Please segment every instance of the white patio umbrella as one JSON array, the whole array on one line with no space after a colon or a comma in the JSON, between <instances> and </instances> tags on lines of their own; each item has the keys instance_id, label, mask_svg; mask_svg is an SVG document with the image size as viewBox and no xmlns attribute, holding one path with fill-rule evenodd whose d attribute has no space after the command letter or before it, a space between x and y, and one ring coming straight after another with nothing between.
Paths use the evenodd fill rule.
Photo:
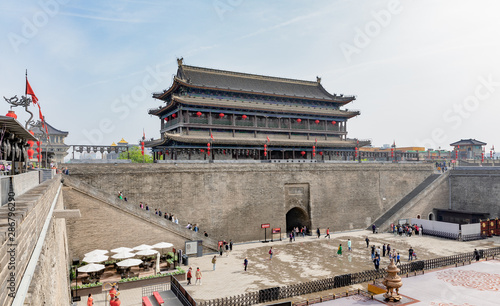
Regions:
<instances>
[{"instance_id":1,"label":"white patio umbrella","mask_svg":"<svg viewBox=\"0 0 500 306\"><path fill-rule=\"evenodd\" d=\"M161 249L161 253L163 253L163 249L173 247L173 244L172 243L164 242L160 242L158 243L153 245L152 247L156 249Z\"/></svg>"},{"instance_id":2,"label":"white patio umbrella","mask_svg":"<svg viewBox=\"0 0 500 306\"><path fill-rule=\"evenodd\" d=\"M152 249L153 247L149 245L143 244L142 245L134 247L133 250L140 251L148 249Z\"/></svg>"},{"instance_id":3,"label":"white patio umbrella","mask_svg":"<svg viewBox=\"0 0 500 306\"><path fill-rule=\"evenodd\" d=\"M127 259L117 263L118 266L123 267L128 267L137 266L141 264L142 262L142 260L138 259Z\"/></svg>"},{"instance_id":4,"label":"white patio umbrella","mask_svg":"<svg viewBox=\"0 0 500 306\"><path fill-rule=\"evenodd\" d=\"M101 255L107 254L108 252L107 250L103 250L98 249L94 250L85 254L84 255L84 256Z\"/></svg>"},{"instance_id":5,"label":"white patio umbrella","mask_svg":"<svg viewBox=\"0 0 500 306\"><path fill-rule=\"evenodd\" d=\"M129 252L134 250L132 248L124 247L120 247L118 248L112 249L111 252L116 253Z\"/></svg>"},{"instance_id":6,"label":"white patio umbrella","mask_svg":"<svg viewBox=\"0 0 500 306\"><path fill-rule=\"evenodd\" d=\"M135 254L137 255L144 256L148 256L153 255L158 253L158 251L151 249L145 249L147 250L140 251Z\"/></svg>"},{"instance_id":7,"label":"white patio umbrella","mask_svg":"<svg viewBox=\"0 0 500 306\"><path fill-rule=\"evenodd\" d=\"M87 273L96 272L104 269L105 267L105 266L101 264L96 264L93 263L82 266L77 269L79 273L80 272Z\"/></svg>"},{"instance_id":8,"label":"white patio umbrella","mask_svg":"<svg viewBox=\"0 0 500 306\"><path fill-rule=\"evenodd\" d=\"M95 254L93 255L85 256L82 261L84 262L91 263L97 263L107 261L109 256L99 254Z\"/></svg>"},{"instance_id":9,"label":"white patio umbrella","mask_svg":"<svg viewBox=\"0 0 500 306\"><path fill-rule=\"evenodd\" d=\"M116 254L115 254L111 256L114 259L125 259L134 257L135 255L134 253L126 252L121 252Z\"/></svg>"}]
</instances>

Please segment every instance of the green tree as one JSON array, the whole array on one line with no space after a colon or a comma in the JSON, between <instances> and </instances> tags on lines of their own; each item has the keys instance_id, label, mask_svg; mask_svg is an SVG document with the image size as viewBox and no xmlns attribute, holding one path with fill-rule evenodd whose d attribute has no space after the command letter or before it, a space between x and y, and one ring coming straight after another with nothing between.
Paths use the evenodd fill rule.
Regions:
<instances>
[{"instance_id":1,"label":"green tree","mask_svg":"<svg viewBox=\"0 0 500 306\"><path fill-rule=\"evenodd\" d=\"M125 152L121 152L118 158L119 159L129 159L134 163L144 163L142 162L149 163L153 163L153 159L151 155L145 153L144 158L142 155L141 150L139 146L136 146L129 148L128 154L125 150Z\"/></svg>"}]
</instances>

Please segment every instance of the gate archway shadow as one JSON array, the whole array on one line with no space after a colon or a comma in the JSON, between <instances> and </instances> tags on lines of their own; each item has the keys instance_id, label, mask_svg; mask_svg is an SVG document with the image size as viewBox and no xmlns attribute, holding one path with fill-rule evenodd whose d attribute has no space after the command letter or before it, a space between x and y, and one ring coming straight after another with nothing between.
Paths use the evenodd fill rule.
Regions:
<instances>
[{"instance_id":1,"label":"gate archway shadow","mask_svg":"<svg viewBox=\"0 0 500 306\"><path fill-rule=\"evenodd\" d=\"M303 209L296 207L294 207L287 212L286 217L286 232L290 232L293 228L298 227L299 229L306 225L307 228L309 232L310 230L310 219L307 213Z\"/></svg>"}]
</instances>

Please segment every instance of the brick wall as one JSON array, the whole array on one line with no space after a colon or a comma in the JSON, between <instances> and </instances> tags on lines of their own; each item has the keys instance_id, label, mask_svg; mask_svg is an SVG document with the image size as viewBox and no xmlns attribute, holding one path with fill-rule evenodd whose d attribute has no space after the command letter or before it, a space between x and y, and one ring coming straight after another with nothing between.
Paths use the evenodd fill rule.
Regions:
<instances>
[{"instance_id":1,"label":"brick wall","mask_svg":"<svg viewBox=\"0 0 500 306\"><path fill-rule=\"evenodd\" d=\"M15 214L14 218L16 222L15 231L15 237L11 235L7 235L9 228L6 224L9 205L5 205L0 208L0 247L0 305L10 305L12 299L8 297L8 281L11 272L15 272L15 284L16 292L42 229L44 222L57 191L60 184L60 179L58 175L57 177L38 185L19 196L15 195ZM38 279L38 281L50 284L52 279ZM15 262L15 270L9 270L9 263ZM8 241L9 238L14 238L14 241ZM9 246L9 243L14 243L14 246ZM64 282L64 278L59 281Z\"/></svg>"},{"instance_id":2,"label":"brick wall","mask_svg":"<svg viewBox=\"0 0 500 306\"><path fill-rule=\"evenodd\" d=\"M151 208L159 208L164 212L174 213L184 223L198 223L202 230L206 229L213 238L237 241L255 240L263 238L264 234L260 227L261 223L271 223L272 227L286 228L286 214L293 204L288 199L285 186L292 184L306 184L310 187L308 203L301 203L310 217L312 227L331 228L338 230L366 228L376 217L396 203L432 173L432 165L422 164L349 164L345 163L265 164L180 164L81 165L63 165L68 167L71 175L80 179L97 188L116 194L121 190L126 196L148 203Z\"/></svg>"}]
</instances>

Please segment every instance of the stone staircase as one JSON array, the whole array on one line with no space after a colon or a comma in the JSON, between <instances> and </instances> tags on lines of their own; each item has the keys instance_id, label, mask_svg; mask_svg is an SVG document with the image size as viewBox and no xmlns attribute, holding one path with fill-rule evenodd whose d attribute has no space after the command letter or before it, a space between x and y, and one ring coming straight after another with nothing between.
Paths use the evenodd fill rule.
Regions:
<instances>
[{"instance_id":1,"label":"stone staircase","mask_svg":"<svg viewBox=\"0 0 500 306\"><path fill-rule=\"evenodd\" d=\"M381 216L373 222L378 228L386 228L388 221L394 219L394 216L401 210L409 203L413 200L427 188L435 182L438 178L443 177L448 177L448 172L444 174L432 174L428 177L420 184L398 202L388 210ZM367 228L371 230L371 225Z\"/></svg>"},{"instance_id":2,"label":"stone staircase","mask_svg":"<svg viewBox=\"0 0 500 306\"><path fill-rule=\"evenodd\" d=\"M154 212L145 210L140 208L138 200L128 198L128 201L119 200L116 195L105 192L82 181L80 179L69 176L63 176L63 182L64 186L70 187L77 191L94 198L106 204L143 220L156 225L174 234L182 237L188 240L202 240L203 247L215 251L217 250L218 241L205 236L200 232L195 232L186 228L180 224L176 224L171 221L155 215Z\"/></svg>"}]
</instances>

